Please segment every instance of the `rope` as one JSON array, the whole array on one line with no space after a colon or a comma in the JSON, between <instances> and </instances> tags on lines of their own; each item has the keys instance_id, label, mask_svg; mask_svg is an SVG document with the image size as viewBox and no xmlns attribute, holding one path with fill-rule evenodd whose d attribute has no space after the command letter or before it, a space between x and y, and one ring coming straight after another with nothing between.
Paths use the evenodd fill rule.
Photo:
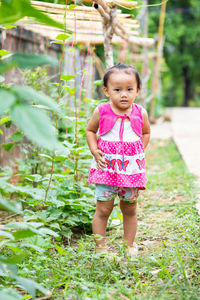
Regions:
<instances>
[{"instance_id":1,"label":"rope","mask_svg":"<svg viewBox=\"0 0 200 300\"><path fill-rule=\"evenodd\" d=\"M130 8L127 7L122 5L122 4L117 3L115 0L113 0L113 4L114 3L119 7L126 8L124 9L130 10L137 9L145 7L149 7L160 6L164 3L170 1L168 0L164 0L166 1L155 4L142 5Z\"/></svg>"}]
</instances>

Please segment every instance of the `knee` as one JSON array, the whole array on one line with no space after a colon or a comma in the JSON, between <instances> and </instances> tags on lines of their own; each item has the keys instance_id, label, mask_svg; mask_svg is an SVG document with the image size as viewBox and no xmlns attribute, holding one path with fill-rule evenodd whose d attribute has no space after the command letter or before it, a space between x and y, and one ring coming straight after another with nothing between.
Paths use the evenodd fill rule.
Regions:
<instances>
[{"instance_id":1,"label":"knee","mask_svg":"<svg viewBox=\"0 0 200 300\"><path fill-rule=\"evenodd\" d=\"M120 208L122 212L123 216L133 217L137 215L137 203L124 203L122 204L121 202L120 207Z\"/></svg>"},{"instance_id":2,"label":"knee","mask_svg":"<svg viewBox=\"0 0 200 300\"><path fill-rule=\"evenodd\" d=\"M98 207L96 210L96 214L101 218L107 218L109 217L111 213L113 208L111 207Z\"/></svg>"}]
</instances>

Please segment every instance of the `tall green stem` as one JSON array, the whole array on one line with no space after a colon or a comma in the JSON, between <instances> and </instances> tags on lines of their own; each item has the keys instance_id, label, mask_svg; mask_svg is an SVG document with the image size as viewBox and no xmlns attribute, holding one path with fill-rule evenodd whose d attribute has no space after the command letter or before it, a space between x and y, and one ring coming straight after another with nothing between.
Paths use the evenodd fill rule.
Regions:
<instances>
[{"instance_id":1,"label":"tall green stem","mask_svg":"<svg viewBox=\"0 0 200 300\"><path fill-rule=\"evenodd\" d=\"M74 49L73 56L74 74L75 74L74 83L74 96L75 114L75 142L76 146L75 153L75 164L74 175L76 183L76 187L77 197L78 197L78 160L78 155L77 151L78 145L78 109L76 91L76 82L77 84L76 75L77 71L76 62L76 16L74 13L74 39L73 43Z\"/></svg>"},{"instance_id":2,"label":"tall green stem","mask_svg":"<svg viewBox=\"0 0 200 300\"><path fill-rule=\"evenodd\" d=\"M61 84L62 68L64 59L65 47L64 43L63 41L62 48L62 54L60 62L59 73L59 79L58 92L58 96L57 103L59 106L61 91ZM46 202L48 195L48 194L52 180L53 173L55 160L55 150L53 153L52 164L51 169L50 176L47 188L45 194L44 204ZM58 121L58 115L56 112L56 131L57 133ZM66 16L67 4L66 2L65 17L65 29L66 27Z\"/></svg>"}]
</instances>

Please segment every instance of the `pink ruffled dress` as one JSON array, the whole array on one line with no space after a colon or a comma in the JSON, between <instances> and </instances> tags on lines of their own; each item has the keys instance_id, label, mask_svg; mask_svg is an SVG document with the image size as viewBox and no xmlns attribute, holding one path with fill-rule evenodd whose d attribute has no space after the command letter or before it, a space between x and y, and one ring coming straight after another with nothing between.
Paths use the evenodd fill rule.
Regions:
<instances>
[{"instance_id":1,"label":"pink ruffled dress","mask_svg":"<svg viewBox=\"0 0 200 300\"><path fill-rule=\"evenodd\" d=\"M104 152L105 154L104 158L106 162L106 168L103 170L98 170L95 159L93 158L88 181L91 183L104 184L112 186L134 188L141 190L145 189L147 181L145 171L145 160L144 149L142 141L142 132L143 120L141 110L142 112L142 107L134 103L132 106L132 112L128 115L118 115L112 110L109 102L100 104L98 107L100 115L99 128L98 148Z\"/></svg>"}]
</instances>

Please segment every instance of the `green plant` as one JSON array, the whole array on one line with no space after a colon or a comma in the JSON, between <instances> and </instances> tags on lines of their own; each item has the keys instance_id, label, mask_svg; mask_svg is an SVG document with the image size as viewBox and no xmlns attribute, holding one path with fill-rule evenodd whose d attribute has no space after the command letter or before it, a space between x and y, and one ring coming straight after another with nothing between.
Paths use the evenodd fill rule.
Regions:
<instances>
[{"instance_id":1,"label":"green plant","mask_svg":"<svg viewBox=\"0 0 200 300\"><path fill-rule=\"evenodd\" d=\"M145 299L198 299L199 295L199 216L193 207L196 200L196 194L197 188L194 183L194 176L189 173L175 145L171 142L152 142L147 152L148 175L149 179L148 189L141 193L139 200L138 218L139 222L137 240L139 247L139 254L131 261L126 255L124 245L121 241L122 235L122 228L120 224L111 230L107 235L111 253L116 252L112 259L96 254L93 236L88 235L74 236L66 245L65 241L55 242L55 248L46 256L40 257L36 254L35 258L37 262L36 266L32 266L33 276L41 279L49 288L54 290L53 295L54 299L72 298L87 299L123 299L123 298L140 300ZM32 262L28 258L21 268L22 273ZM116 206L113 217L117 218L118 206ZM55 265L48 266L53 259Z\"/></svg>"},{"instance_id":2,"label":"green plant","mask_svg":"<svg viewBox=\"0 0 200 300\"><path fill-rule=\"evenodd\" d=\"M33 249L39 252L43 252L44 249L36 246L30 242L29 238L33 236L41 236L45 237L49 234L56 237L58 235L56 233L50 230L43 228L41 223L33 223L18 222L7 224L4 228L0 230L0 248L1 252L0 259L0 287L2 283L4 288L0 288L0 299L22 299L22 296L12 288L18 286L29 293L32 297L36 297L36 290L38 290L44 294L49 294L49 291L41 285L34 281L34 280L19 276L18 271L17 264L21 263L30 253L28 249ZM0 197L0 208L7 211L19 214L23 214L19 203L16 204ZM10 287L7 290L6 287Z\"/></svg>"},{"instance_id":3,"label":"green plant","mask_svg":"<svg viewBox=\"0 0 200 300\"><path fill-rule=\"evenodd\" d=\"M40 92L38 92L31 87L25 86L4 85L4 76L1 74L0 103L0 114L4 116L1 120L1 125L5 124L9 126L10 122L14 122L32 142L40 146L50 150L62 150L63 148L56 138L56 131L44 110L50 110L57 113L59 112L58 107L51 98ZM35 246L29 239L34 236L39 236L46 237L46 235L52 235L58 238L58 234L48 228L42 227L43 223L24 222L20 223L8 223L1 231L0 234L3 239L0 243L1 254L0 259L0 299L22 299L23 297L9 286L24 288L34 299L37 289L47 295L47 291L44 287L33 280L18 275L17 266L26 256L30 254L28 249L32 248L36 251L42 252L44 249ZM12 23L26 16L30 16L49 25L63 28L63 25L51 19L46 15L37 10L31 6L30 1L24 0L17 1L13 0L2 0L0 8L0 17L1 23L7 29L12 27ZM2 49L0 54L1 58L0 65L0 73L3 74L15 67L24 69L49 64L57 65L57 61L44 55L15 53L9 56L9 52ZM30 196L30 190L22 189L8 182L10 178L10 173L7 177L3 175L2 180L1 193L7 195L22 193L28 193ZM5 210L19 214L23 214L18 205L0 197L0 207ZM13 142L18 142L22 137L21 132L17 132L12 136ZM8 152L13 146L12 142L10 145L3 145ZM24 296L29 298L29 295Z\"/></svg>"}]
</instances>

